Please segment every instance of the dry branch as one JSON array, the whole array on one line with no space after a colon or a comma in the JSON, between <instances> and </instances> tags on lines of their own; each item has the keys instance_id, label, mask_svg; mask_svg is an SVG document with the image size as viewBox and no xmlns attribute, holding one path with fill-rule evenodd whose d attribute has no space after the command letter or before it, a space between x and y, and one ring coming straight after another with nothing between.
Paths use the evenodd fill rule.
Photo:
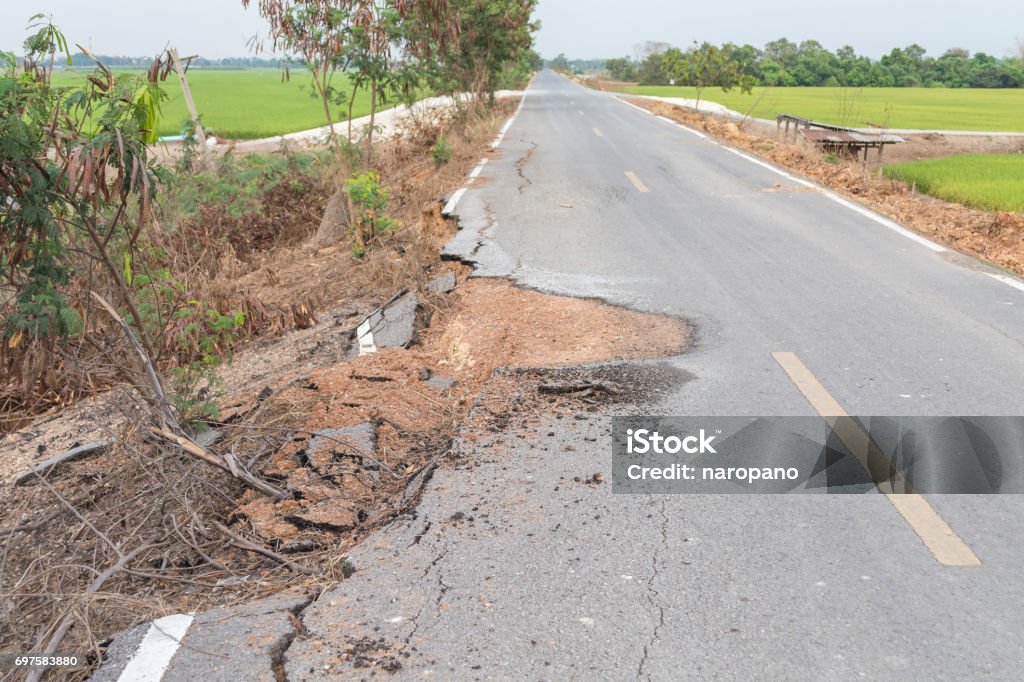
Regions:
<instances>
[{"instance_id":1,"label":"dry branch","mask_svg":"<svg viewBox=\"0 0 1024 682\"><path fill-rule=\"evenodd\" d=\"M137 352L153 393L152 401L163 423L177 430L181 430L177 420L171 411L162 384L156 372L149 354L142 345L127 322L119 315L110 303L94 291L90 293L93 297L119 325Z\"/></svg>"},{"instance_id":2,"label":"dry branch","mask_svg":"<svg viewBox=\"0 0 1024 682\"><path fill-rule=\"evenodd\" d=\"M98 575L84 593L91 594L97 592L107 580L121 571L139 554L155 545L146 544L136 548L127 554L121 554L117 562ZM43 655L51 655L55 653L74 622L75 616L73 608L64 615L43 651ZM26 682L39 682L46 670L38 668L32 670L26 678Z\"/></svg>"},{"instance_id":3,"label":"dry branch","mask_svg":"<svg viewBox=\"0 0 1024 682\"><path fill-rule=\"evenodd\" d=\"M175 444L185 452L201 460L230 474L252 488L277 500L283 499L288 496L286 492L259 478L239 467L233 455L227 454L224 458L220 458L189 438L166 428L150 429L150 434L159 439Z\"/></svg>"},{"instance_id":4,"label":"dry branch","mask_svg":"<svg viewBox=\"0 0 1024 682\"><path fill-rule=\"evenodd\" d=\"M267 548L251 542L245 539L218 522L214 521L212 525L231 540L232 544L240 549L261 554L278 562L297 572L307 575L315 575L314 570L296 563L285 557Z\"/></svg>"}]
</instances>

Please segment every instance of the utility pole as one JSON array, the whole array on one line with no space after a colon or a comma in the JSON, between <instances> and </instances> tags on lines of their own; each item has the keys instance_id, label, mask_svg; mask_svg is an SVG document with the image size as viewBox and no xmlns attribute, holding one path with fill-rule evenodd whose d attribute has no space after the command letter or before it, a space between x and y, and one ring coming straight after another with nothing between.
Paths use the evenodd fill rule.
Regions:
<instances>
[{"instance_id":1,"label":"utility pole","mask_svg":"<svg viewBox=\"0 0 1024 682\"><path fill-rule=\"evenodd\" d=\"M195 135L200 146L202 163L204 167L208 167L208 151L205 133L199 119L199 117L186 77L185 71L183 67L176 47L171 47L170 52L175 70L178 76L184 99L190 116L195 128Z\"/></svg>"}]
</instances>

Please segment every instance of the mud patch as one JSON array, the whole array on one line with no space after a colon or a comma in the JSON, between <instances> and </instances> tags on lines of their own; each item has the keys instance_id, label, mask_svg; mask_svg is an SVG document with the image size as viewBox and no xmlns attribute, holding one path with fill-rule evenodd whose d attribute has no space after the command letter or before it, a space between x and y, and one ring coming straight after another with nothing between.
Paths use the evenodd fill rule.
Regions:
<instances>
[{"instance_id":1,"label":"mud patch","mask_svg":"<svg viewBox=\"0 0 1024 682\"><path fill-rule=\"evenodd\" d=\"M686 323L677 319L634 312L594 301L553 296L520 289L503 280L470 279L462 287L459 309L436 341L443 356L443 363L454 371L488 377L497 367L546 367L579 365L611 360L650 359L678 354L689 345L691 330Z\"/></svg>"}]
</instances>

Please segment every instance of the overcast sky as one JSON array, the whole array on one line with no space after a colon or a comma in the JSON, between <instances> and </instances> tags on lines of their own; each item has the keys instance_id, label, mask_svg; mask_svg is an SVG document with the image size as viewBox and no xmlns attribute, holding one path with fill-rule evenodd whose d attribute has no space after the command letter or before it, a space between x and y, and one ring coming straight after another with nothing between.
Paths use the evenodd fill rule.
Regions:
<instances>
[{"instance_id":1,"label":"overcast sky","mask_svg":"<svg viewBox=\"0 0 1024 682\"><path fill-rule=\"evenodd\" d=\"M623 2L584 0L540 0L536 16L543 22L536 44L543 57L552 58L562 51L571 58L609 57L631 55L634 46L647 40L660 40L684 47L694 41L750 43L758 47L782 35L797 42L813 37L831 50L850 43L860 52L875 58L895 47L917 42L935 57L949 47L961 47L1005 57L1018 38L1024 39L1024 3L1020 0L861 0L856 3L797 4L764 0L732 0L728 2L683 2L679 0L631 0ZM175 43L182 53L217 58L249 55L245 41L264 26L254 7L243 11L240 0L92 0L0 0L0 48L20 52L26 20L35 10L49 13L72 41L88 46L98 53L138 56L156 54L168 42Z\"/></svg>"}]
</instances>

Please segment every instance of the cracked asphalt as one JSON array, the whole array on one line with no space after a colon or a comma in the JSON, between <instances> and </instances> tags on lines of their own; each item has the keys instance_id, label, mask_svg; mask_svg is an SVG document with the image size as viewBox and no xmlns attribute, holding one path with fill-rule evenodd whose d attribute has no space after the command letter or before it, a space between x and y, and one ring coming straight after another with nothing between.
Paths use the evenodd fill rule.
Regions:
<instances>
[{"instance_id":1,"label":"cracked asphalt","mask_svg":"<svg viewBox=\"0 0 1024 682\"><path fill-rule=\"evenodd\" d=\"M813 191L773 191L780 177L706 140L545 71L536 78L505 141L456 208L461 228L444 253L474 264L476 276L507 277L526 287L684 317L696 326L695 348L667 363L678 372L678 386L650 403L544 416L533 426L462 434L453 460L435 472L417 509L364 541L350 556L356 573L301 610L298 633L277 660L285 679L594 680L851 680L1020 679L1024 664L1024 586L1019 576L1024 550L1019 531L1024 502L1019 496L930 496L927 500L981 561L972 568L940 564L912 526L883 495L613 495L610 482L594 483L594 472L610 478L610 417L619 412L692 415L814 415L810 403L771 356L776 351L794 352L851 415L1021 414L1024 409L1023 293L987 276L985 266L957 254L931 250Z\"/></svg>"},{"instance_id":2,"label":"cracked asphalt","mask_svg":"<svg viewBox=\"0 0 1024 682\"><path fill-rule=\"evenodd\" d=\"M610 408L577 420L548 416L530 433L515 428L460 442L461 466L440 469L426 489L415 518L400 519L353 552L357 574L305 609L305 631L284 655L289 680L367 677L376 668L340 666L337 655L368 639L391 653L394 679L653 679L1018 679L1024 666L1024 589L1018 576L1024 550L1019 531L1024 505L1019 496L929 496L931 506L978 556L980 567L942 565L884 495L613 496L610 484L579 483L595 472L610 472L610 415L623 410L689 415L815 415L810 403L771 356L776 351L793 351L851 415L1021 414L1024 409L1023 294L989 276L986 266L950 251L938 253L813 191L777 191L779 176L714 143L545 71L536 78L497 156L484 168L485 183L466 192L456 210L462 228L445 253L473 264L476 276L498 276L549 293L599 298L636 309L685 317L696 326L696 347L670 363L690 378L650 405Z\"/></svg>"}]
</instances>

